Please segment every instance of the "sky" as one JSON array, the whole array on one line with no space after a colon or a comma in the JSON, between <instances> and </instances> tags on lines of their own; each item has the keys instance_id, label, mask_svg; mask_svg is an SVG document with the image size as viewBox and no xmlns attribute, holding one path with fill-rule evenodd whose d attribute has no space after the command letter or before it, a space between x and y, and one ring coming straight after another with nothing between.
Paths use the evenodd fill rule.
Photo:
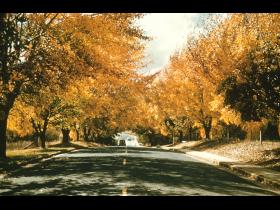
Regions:
<instances>
[{"instance_id":1,"label":"sky","mask_svg":"<svg viewBox=\"0 0 280 210\"><path fill-rule=\"evenodd\" d=\"M146 59L148 61L148 65L144 68L139 71L145 74L150 74L154 73L158 71L168 64L169 58L175 51L182 48L187 39L188 34L193 33L195 29L198 29L204 17L208 15L205 13L148 13L144 17L137 21L136 25L137 25L144 30L145 34L153 38L153 40L148 42L147 47L145 51Z\"/></svg>"}]
</instances>

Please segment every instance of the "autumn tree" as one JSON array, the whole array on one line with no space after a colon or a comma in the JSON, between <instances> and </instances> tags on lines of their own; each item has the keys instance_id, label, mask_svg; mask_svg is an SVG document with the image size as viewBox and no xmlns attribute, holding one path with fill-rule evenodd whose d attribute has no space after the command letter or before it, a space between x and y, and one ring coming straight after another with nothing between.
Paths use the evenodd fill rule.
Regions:
<instances>
[{"instance_id":1,"label":"autumn tree","mask_svg":"<svg viewBox=\"0 0 280 210\"><path fill-rule=\"evenodd\" d=\"M70 144L70 136L69 136L71 128L74 126L75 120L75 119L80 113L78 106L74 106L76 105L73 103L69 103L64 101L59 98L56 98L54 102L56 102L57 109L57 113L54 117L52 124L61 130L63 136L61 144L68 145Z\"/></svg>"},{"instance_id":2,"label":"autumn tree","mask_svg":"<svg viewBox=\"0 0 280 210\"><path fill-rule=\"evenodd\" d=\"M262 118L271 119L270 128L272 128L272 121L274 125L274 130L278 131L278 123L280 112L280 70L279 65L280 61L279 50L279 37L276 42L273 43L270 41L250 51L247 57L244 58L244 62L240 64L239 68L242 72L242 74L233 75L224 80L221 84L219 91L225 93L224 103L239 111L243 120L246 121L261 121Z\"/></svg>"},{"instance_id":3,"label":"autumn tree","mask_svg":"<svg viewBox=\"0 0 280 210\"><path fill-rule=\"evenodd\" d=\"M223 81L219 90L225 92L225 104L239 111L243 120L250 120L259 121L262 117L271 118L274 116L279 116L280 112L280 69L279 65L280 61L280 57L279 50L280 48L279 40L275 43L265 43L264 45L252 50L244 60L244 63L240 64L239 68L243 74L233 75Z\"/></svg>"},{"instance_id":4,"label":"autumn tree","mask_svg":"<svg viewBox=\"0 0 280 210\"><path fill-rule=\"evenodd\" d=\"M47 71L44 71L46 67L45 62L41 61L48 55L47 51L49 41L47 38L47 30L53 26L55 19L59 16L56 14L47 14L41 15L33 14L35 15L23 14L12 14L2 13L0 17L0 37L1 41L0 52L1 73L0 80L0 98L1 96L0 107L0 157L6 157L6 136L7 122L10 110L12 108L16 98L23 92L30 92L31 86L40 85L46 82L49 75Z\"/></svg>"},{"instance_id":5,"label":"autumn tree","mask_svg":"<svg viewBox=\"0 0 280 210\"><path fill-rule=\"evenodd\" d=\"M210 133L213 119L217 114L211 107L209 103L213 100L214 94L213 86L209 85L209 83L203 82L201 78L199 78L195 70L196 65L196 61L192 59L191 55L187 54L183 54L181 55L177 55L171 59L170 65L166 73L166 77L163 81L165 87L162 95L166 98L162 100L164 106L168 105L169 108L165 111L169 112L168 116L187 116L193 123L198 122L204 130L205 138L210 139ZM200 65L197 65L197 68L200 68Z\"/></svg>"},{"instance_id":6,"label":"autumn tree","mask_svg":"<svg viewBox=\"0 0 280 210\"><path fill-rule=\"evenodd\" d=\"M278 116L277 111L275 112L279 97L278 85L277 64L277 36L279 32L279 14L228 14L225 18L213 17L207 19L201 31L188 38L186 45L172 56L161 85L158 85L162 101L162 106L168 116L173 116L173 118L182 114L190 117L204 129L205 137L210 139L210 133L213 126L218 128L221 121L226 124L229 128L233 125L240 126L241 123L238 115L242 108L250 109L247 113L244 109L242 118L244 121L244 115L248 114L255 117L254 120L258 119L258 113L249 114L257 110L253 106L251 110L249 105L258 104L258 110L264 111L269 116ZM228 92L233 94L228 97L217 90L220 83L225 85ZM235 107L229 103L222 104L220 103L229 99L237 106ZM239 92L242 96L239 100L235 100L235 95ZM261 95L252 94L257 91ZM256 97L261 100L257 102ZM246 85L244 81L248 81Z\"/></svg>"},{"instance_id":7,"label":"autumn tree","mask_svg":"<svg viewBox=\"0 0 280 210\"><path fill-rule=\"evenodd\" d=\"M95 138L108 135L110 136L122 130L132 129L139 124L145 115L141 114L143 110L142 104L143 98L143 85L136 73L131 74L126 76L118 77L107 75L105 78L103 74L96 75L96 78L87 82L88 88L88 101L85 105L86 118L82 124L84 132L84 137L88 140L89 132L91 136L95 136Z\"/></svg>"},{"instance_id":8,"label":"autumn tree","mask_svg":"<svg viewBox=\"0 0 280 210\"><path fill-rule=\"evenodd\" d=\"M7 120L11 109L17 97L23 93L34 93L34 89L38 89L42 86L51 86L55 83L64 89L73 80L87 76L93 76L97 71L109 74L122 75L137 65L142 56L143 44L138 40L147 39L138 28L133 26L133 22L135 18L140 18L140 14L116 14L93 14L89 15L85 14L1 14L0 21L1 29L0 34L1 40L1 98L0 143L0 157L5 157L6 145L6 136Z\"/></svg>"}]
</instances>

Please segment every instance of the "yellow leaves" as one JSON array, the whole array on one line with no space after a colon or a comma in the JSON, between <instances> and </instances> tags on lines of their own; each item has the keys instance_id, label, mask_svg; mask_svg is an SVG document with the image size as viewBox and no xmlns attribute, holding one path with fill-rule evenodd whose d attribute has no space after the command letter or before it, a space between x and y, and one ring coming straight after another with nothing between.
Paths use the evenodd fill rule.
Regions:
<instances>
[{"instance_id":1,"label":"yellow leaves","mask_svg":"<svg viewBox=\"0 0 280 210\"><path fill-rule=\"evenodd\" d=\"M273 39L273 35L279 33L280 24L279 20L280 14L232 14L226 19L218 24L216 28L209 30L209 34L200 35L197 39L190 39L186 45L180 52L176 52L171 56L169 64L162 80L156 83L157 92L155 95L160 110L167 116L176 116L184 114L190 116L199 123L207 116L213 117L213 125L217 124L219 120L223 121L227 124L241 124L240 114L229 108L223 106L223 96L217 95L216 90L219 83L230 75L242 73L239 67L242 62L247 59L247 54L252 47L259 46L269 40ZM208 27L216 23L209 21ZM271 24L275 21L275 25Z\"/></svg>"},{"instance_id":2,"label":"yellow leaves","mask_svg":"<svg viewBox=\"0 0 280 210\"><path fill-rule=\"evenodd\" d=\"M137 15L132 15L124 17L126 15L112 14L95 14L91 15L69 14L65 20L58 25L57 29L61 34L63 40L68 40L70 48L66 46L63 50L70 51L67 53L75 52L78 56L80 60L84 58L84 63L80 63L85 66L78 71L77 74L86 74L91 75L101 71L113 74L125 74L138 68L138 61L142 58L142 54L144 49L140 41L141 39L141 34L130 34L126 32L132 30L132 26L130 22L132 18L137 17ZM75 56L70 61L77 59ZM134 27L133 30L138 31Z\"/></svg>"},{"instance_id":3,"label":"yellow leaves","mask_svg":"<svg viewBox=\"0 0 280 210\"><path fill-rule=\"evenodd\" d=\"M221 96L215 96L214 100L210 102L209 101L210 109L210 110L214 111L218 111L223 105L223 100Z\"/></svg>"},{"instance_id":4,"label":"yellow leaves","mask_svg":"<svg viewBox=\"0 0 280 210\"><path fill-rule=\"evenodd\" d=\"M32 94L27 97L23 94L16 103L9 119L9 129L17 131L20 135L32 131L29 120L31 116L36 121L42 120L42 117L50 116L50 106L59 106L59 101L79 108L83 116L73 117L67 120L83 121L87 117L99 117L108 119L108 124L113 127L119 126L124 128L139 124L147 114L144 94L145 84L135 71L145 64L141 61L145 45L142 41L146 39L141 30L133 25L133 21L142 15L136 14L62 14L27 14L27 22L24 26L24 32L15 30L15 34L20 34L23 47L19 51L19 55L23 50L23 64L14 67L14 63L18 63L18 58L14 59L13 63L9 64L11 81L0 87L2 93L6 91L12 93L16 82L24 83L21 88L30 91L39 91L38 95ZM56 114L57 118L61 118L62 114ZM60 107L59 113L65 108Z\"/></svg>"},{"instance_id":5,"label":"yellow leaves","mask_svg":"<svg viewBox=\"0 0 280 210\"><path fill-rule=\"evenodd\" d=\"M15 132L18 135L22 137L23 136L32 134L32 127L30 121L30 117L34 117L34 108L30 106L26 106L26 105L19 101L17 101L12 109L8 119L8 130Z\"/></svg>"},{"instance_id":6,"label":"yellow leaves","mask_svg":"<svg viewBox=\"0 0 280 210\"><path fill-rule=\"evenodd\" d=\"M241 120L240 113L237 112L227 107L223 107L220 111L221 115L220 120L224 122L228 125L231 124L240 125L242 121Z\"/></svg>"}]
</instances>

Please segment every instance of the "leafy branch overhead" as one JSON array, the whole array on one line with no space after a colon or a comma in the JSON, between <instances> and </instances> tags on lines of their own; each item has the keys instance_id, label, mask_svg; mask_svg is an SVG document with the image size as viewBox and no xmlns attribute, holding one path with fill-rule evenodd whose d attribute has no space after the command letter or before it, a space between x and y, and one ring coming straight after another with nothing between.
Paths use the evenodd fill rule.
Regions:
<instances>
[{"instance_id":1,"label":"leafy branch overhead","mask_svg":"<svg viewBox=\"0 0 280 210\"><path fill-rule=\"evenodd\" d=\"M178 141L200 139L249 138L253 139L253 133L263 133L265 138L279 138L280 94L279 43L280 14L228 14L224 16L214 14L207 16L200 28L186 38L185 44L169 58L169 63L157 73L148 75L140 74L139 70L146 66L147 43L151 40L139 26L134 23L145 15L138 13L95 13L91 14L47 13L1 13L0 19L0 157L6 157L7 130L20 138L31 136L37 146L41 141L41 146L45 148L49 132L55 133L57 138L62 134L62 142L68 144L70 139L93 141L106 144L112 143L112 136L118 132L130 130L138 133L143 140L154 145Z\"/></svg>"}]
</instances>

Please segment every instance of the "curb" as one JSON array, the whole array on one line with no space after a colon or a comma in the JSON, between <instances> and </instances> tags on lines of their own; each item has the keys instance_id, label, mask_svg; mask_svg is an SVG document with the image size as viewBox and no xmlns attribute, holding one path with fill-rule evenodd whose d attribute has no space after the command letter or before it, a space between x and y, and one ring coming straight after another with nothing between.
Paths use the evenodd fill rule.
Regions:
<instances>
[{"instance_id":1,"label":"curb","mask_svg":"<svg viewBox=\"0 0 280 210\"><path fill-rule=\"evenodd\" d=\"M183 151L180 149L175 149L169 148L171 149L167 148L164 148L160 147L159 149L172 152L183 153L185 154L185 151Z\"/></svg>"},{"instance_id":2,"label":"curb","mask_svg":"<svg viewBox=\"0 0 280 210\"><path fill-rule=\"evenodd\" d=\"M186 154L194 158L208 163L210 164L219 166L230 170L234 172L239 175L244 176L259 183L267 185L274 188L278 190L280 190L280 183L277 182L272 180L262 175L251 172L241 167L235 166L236 162L226 162L215 160L206 159L204 158L189 154L186 153Z\"/></svg>"},{"instance_id":3,"label":"curb","mask_svg":"<svg viewBox=\"0 0 280 210\"><path fill-rule=\"evenodd\" d=\"M179 149L175 149L171 150L171 149L167 151L175 152L180 153L186 154L184 153L186 152Z\"/></svg>"},{"instance_id":4,"label":"curb","mask_svg":"<svg viewBox=\"0 0 280 210\"><path fill-rule=\"evenodd\" d=\"M269 179L262 175L250 172L246 170L241 167L234 166L232 163L220 162L219 165L220 166L231 170L243 176L245 176L254 180L259 183L268 185L279 190L280 188L280 183L277 182Z\"/></svg>"},{"instance_id":5,"label":"curb","mask_svg":"<svg viewBox=\"0 0 280 210\"><path fill-rule=\"evenodd\" d=\"M189 156L193 158L207 163L213 165L222 167L230 170L236 174L243 176L262 184L267 185L274 188L278 190L280 190L280 182L275 181L268 178L260 174L255 173L248 171L245 169L236 165L241 163L236 162L232 162L228 161L229 162L221 161L220 161L216 159L207 158L199 156L200 155L189 154L188 151L183 151L179 149L175 149L176 152L180 152L184 153ZM189 150L189 152L191 151L193 150ZM171 150L172 149L168 150L171 151Z\"/></svg>"},{"instance_id":6,"label":"curb","mask_svg":"<svg viewBox=\"0 0 280 210\"><path fill-rule=\"evenodd\" d=\"M39 164L39 163L47 160L53 157L54 156L61 154L72 152L73 151L78 149L75 148L70 150L65 152L63 152L61 151L44 157L34 158L26 162L19 164L17 165L20 167L22 168L20 168L16 168L18 169L11 170L6 173L4 172L5 173L0 173L0 179L5 178L13 173L18 172L16 171L22 170L23 166L24 167L30 164L33 164L34 167L34 164Z\"/></svg>"}]
</instances>

